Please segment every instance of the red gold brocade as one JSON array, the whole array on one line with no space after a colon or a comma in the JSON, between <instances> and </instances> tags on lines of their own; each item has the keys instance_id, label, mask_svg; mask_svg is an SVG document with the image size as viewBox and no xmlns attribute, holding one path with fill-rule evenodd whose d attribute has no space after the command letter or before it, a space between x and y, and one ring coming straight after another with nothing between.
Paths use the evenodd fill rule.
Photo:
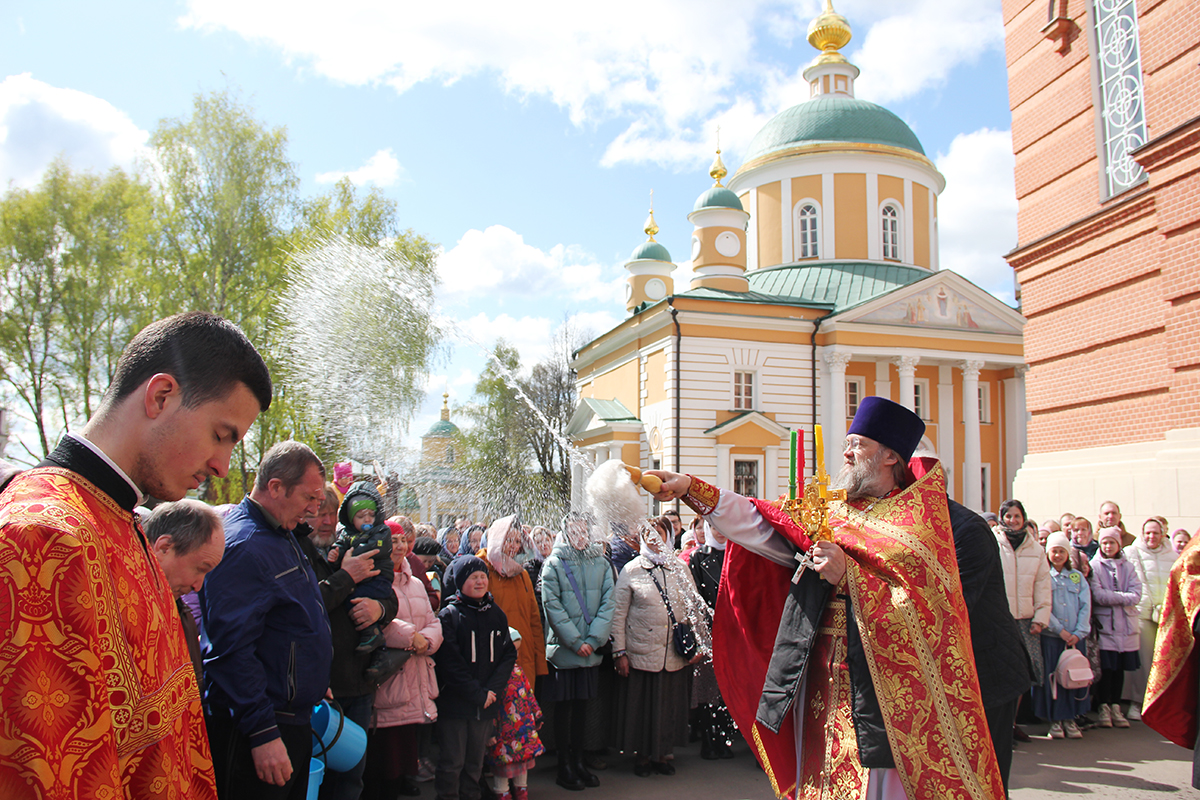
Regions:
<instances>
[{"instance_id":1,"label":"red gold brocade","mask_svg":"<svg viewBox=\"0 0 1200 800\"><path fill-rule=\"evenodd\" d=\"M1200 537L1194 537L1183 550L1171 570L1166 594L1164 599L1152 665L1149 673L1142 717L1143 722L1176 744L1192 750L1197 742L1197 708L1200 689L1200 671L1193 627L1200 609Z\"/></svg>"},{"instance_id":2,"label":"red gold brocade","mask_svg":"<svg viewBox=\"0 0 1200 800\"><path fill-rule=\"evenodd\" d=\"M849 595L898 772L908 797L1000 800L1004 791L979 693L966 608L961 592L943 474L939 464L897 495L875 502L832 503L830 522L835 541L847 554L847 573L838 593ZM782 609L790 572L738 548L726 558L727 585L722 587L714 628L720 684L735 720L750 740L779 797L828 798L863 798L869 773L861 764L850 713L851 687L846 654L847 611L844 600L831 599L821 619L808 664L804 713L799 792L794 782L797 773L794 725L789 722L775 735L755 721L755 711L773 644L772 619L757 623L737 645L726 644L736 625L748 621L737 607L755 595L778 591L779 599L758 602L759 611ZM772 519L775 529L797 544L803 532L783 529Z\"/></svg>"},{"instance_id":3,"label":"red gold brocade","mask_svg":"<svg viewBox=\"0 0 1200 800\"><path fill-rule=\"evenodd\" d=\"M78 474L59 468L36 468L16 478L0 500L0 797L10 800L29 798L194 798L204 800L217 797L197 684L171 590L157 561L142 547L129 512Z\"/></svg>"}]
</instances>

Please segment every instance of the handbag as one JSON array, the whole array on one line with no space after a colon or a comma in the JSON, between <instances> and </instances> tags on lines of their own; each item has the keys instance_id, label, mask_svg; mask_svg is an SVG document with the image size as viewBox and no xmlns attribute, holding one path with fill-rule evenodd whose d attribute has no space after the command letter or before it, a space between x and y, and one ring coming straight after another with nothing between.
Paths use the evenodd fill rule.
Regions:
<instances>
[{"instance_id":1,"label":"handbag","mask_svg":"<svg viewBox=\"0 0 1200 800\"><path fill-rule=\"evenodd\" d=\"M1085 688L1092 684L1094 676L1088 657L1073 646L1065 648L1059 659L1055 671L1055 678L1052 684L1052 697L1056 699L1058 686L1070 690Z\"/></svg>"},{"instance_id":2,"label":"handbag","mask_svg":"<svg viewBox=\"0 0 1200 800\"><path fill-rule=\"evenodd\" d=\"M695 633L689 623L677 621L668 596L663 586L659 582L651 569L649 574L664 601L672 627L673 644L677 655L690 662L697 654L699 647Z\"/></svg>"}]
</instances>

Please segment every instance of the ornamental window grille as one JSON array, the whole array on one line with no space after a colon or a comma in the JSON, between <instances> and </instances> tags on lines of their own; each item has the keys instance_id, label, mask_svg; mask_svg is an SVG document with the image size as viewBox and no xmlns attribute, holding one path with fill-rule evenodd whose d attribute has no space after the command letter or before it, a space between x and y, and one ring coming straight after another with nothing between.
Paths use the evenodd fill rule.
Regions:
<instances>
[{"instance_id":1,"label":"ornamental window grille","mask_svg":"<svg viewBox=\"0 0 1200 800\"><path fill-rule=\"evenodd\" d=\"M819 216L817 208L814 204L806 203L798 209L796 229L797 259L819 258Z\"/></svg>"},{"instance_id":2,"label":"ornamental window grille","mask_svg":"<svg viewBox=\"0 0 1200 800\"><path fill-rule=\"evenodd\" d=\"M890 204L883 207L881 212L882 228L882 242L883 258L887 260L900 260L900 226L899 213L896 207Z\"/></svg>"},{"instance_id":3,"label":"ornamental window grille","mask_svg":"<svg viewBox=\"0 0 1200 800\"><path fill-rule=\"evenodd\" d=\"M734 491L741 496L751 498L758 497L758 460L734 460Z\"/></svg>"},{"instance_id":4,"label":"ornamental window grille","mask_svg":"<svg viewBox=\"0 0 1200 800\"><path fill-rule=\"evenodd\" d=\"M1147 134L1136 0L1092 0L1092 24L1093 51L1096 55L1101 147L1100 155L1103 166L1102 187L1106 198L1119 194L1144 180L1144 171L1130 153L1147 142Z\"/></svg>"}]
</instances>

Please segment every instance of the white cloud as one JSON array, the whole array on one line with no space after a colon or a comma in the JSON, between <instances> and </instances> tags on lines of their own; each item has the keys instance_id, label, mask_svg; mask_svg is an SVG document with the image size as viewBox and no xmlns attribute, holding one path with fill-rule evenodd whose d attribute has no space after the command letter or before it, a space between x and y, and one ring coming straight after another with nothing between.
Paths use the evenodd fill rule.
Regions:
<instances>
[{"instance_id":1,"label":"white cloud","mask_svg":"<svg viewBox=\"0 0 1200 800\"><path fill-rule=\"evenodd\" d=\"M557 301L621 302L624 276L619 267L602 265L577 246L557 244L547 252L526 243L521 235L504 226L494 225L483 231L471 230L464 234L455 247L443 253L438 260L438 269L441 280L439 295L443 301L453 302L471 298L552 295Z\"/></svg>"},{"instance_id":2,"label":"white cloud","mask_svg":"<svg viewBox=\"0 0 1200 800\"><path fill-rule=\"evenodd\" d=\"M317 174L315 179L318 184L335 184L343 178L349 178L352 183L359 186L372 183L379 187L392 186L405 171L390 147L378 151L368 159L364 165L352 171L330 171Z\"/></svg>"},{"instance_id":3,"label":"white cloud","mask_svg":"<svg viewBox=\"0 0 1200 800\"><path fill-rule=\"evenodd\" d=\"M948 183L938 202L938 220L941 268L952 269L1010 304L1014 303L1013 272L1002 256L1017 245L1017 205L1014 182L1014 161L1010 132L985 129L956 136L946 154L938 154L936 164Z\"/></svg>"},{"instance_id":4,"label":"white cloud","mask_svg":"<svg viewBox=\"0 0 1200 800\"><path fill-rule=\"evenodd\" d=\"M389 85L400 93L425 80L448 84L469 76L492 75L505 90L520 97L543 96L564 109L576 125L616 118L630 121L603 154L602 164L654 162L679 169L697 167L711 157L714 126L721 123L726 151L735 157L767 118L809 96L799 73L815 54L802 39L805 26L821 10L818 0L741 0L735 7L722 0L613 0L603 7L522 0L501 4L480 0L465 0L455 5L358 0L332 7L316 0L190 0L180 25L204 31L224 29L277 47L287 59L339 83ZM910 96L945 79L956 66L1003 42L999 8L973 0L898 0L883 7L877 0L848 0L837 7L855 26L864 95L879 101ZM931 38L930 22L936 20L938 47L913 46Z\"/></svg>"},{"instance_id":5,"label":"white cloud","mask_svg":"<svg viewBox=\"0 0 1200 800\"><path fill-rule=\"evenodd\" d=\"M66 157L76 170L105 171L117 164L130 169L144 152L149 133L138 128L127 115L105 100L76 90L52 86L24 73L7 76L0 84L0 186L7 186L10 181L21 187L29 187L37 183L47 165L60 154Z\"/></svg>"},{"instance_id":6,"label":"white cloud","mask_svg":"<svg viewBox=\"0 0 1200 800\"><path fill-rule=\"evenodd\" d=\"M884 104L914 96L924 89L943 85L955 68L974 62L986 51L1003 47L1004 33L1000 4L980 2L976 0L911 0L888 5L892 14L874 23L859 40L861 44L856 51L851 47L848 57L863 72L856 82L856 95L873 102ZM838 9L847 16L855 12L852 8L844 9ZM936 46L929 45L936 38Z\"/></svg>"}]
</instances>

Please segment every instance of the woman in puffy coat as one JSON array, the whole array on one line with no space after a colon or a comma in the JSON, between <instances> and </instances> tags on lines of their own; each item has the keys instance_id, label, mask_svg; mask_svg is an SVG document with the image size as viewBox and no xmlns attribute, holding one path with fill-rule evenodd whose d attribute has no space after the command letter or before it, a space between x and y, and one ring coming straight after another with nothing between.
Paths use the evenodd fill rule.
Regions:
<instances>
[{"instance_id":1,"label":"woman in puffy coat","mask_svg":"<svg viewBox=\"0 0 1200 800\"><path fill-rule=\"evenodd\" d=\"M1096 688L1100 726L1126 728L1130 725L1121 710L1120 702L1126 671L1136 670L1139 665L1139 631L1137 607L1142 595L1142 586L1134 568L1121 549L1122 528L1111 526L1098 531L1099 551L1091 562L1092 574L1089 580L1093 598L1093 616L1099 636L1101 672Z\"/></svg>"},{"instance_id":2,"label":"woman in puffy coat","mask_svg":"<svg viewBox=\"0 0 1200 800\"><path fill-rule=\"evenodd\" d=\"M995 533L1000 553L1006 592L1011 614L1016 621L1026 645L1035 674L1035 686L1043 683L1046 669L1053 669L1055 665L1044 665L1043 660L1040 634L1049 623L1052 603L1052 588L1049 567L1044 550L1027 528L1028 518L1022 503L1017 499L1004 501L999 510L999 523ZM1020 741L1029 741L1028 735L1014 724L1014 738Z\"/></svg>"},{"instance_id":3,"label":"woman in puffy coat","mask_svg":"<svg viewBox=\"0 0 1200 800\"><path fill-rule=\"evenodd\" d=\"M487 529L485 545L478 555L489 565L489 589L495 603L507 616L509 625L520 632L524 643L518 654L518 661L529 682L534 683L538 676L547 675L544 633L538 600L533 587L533 582L524 564L532 558L532 542L512 515L497 520Z\"/></svg>"},{"instance_id":4,"label":"woman in puffy coat","mask_svg":"<svg viewBox=\"0 0 1200 800\"><path fill-rule=\"evenodd\" d=\"M418 771L418 738L419 726L434 722L438 716L435 702L438 692L433 656L442 644L443 636L441 624L431 606L424 585L413 576L407 556L408 544L404 530L392 535L394 573L392 585L398 600L398 610L394 619L382 630L387 647L410 651L412 655L401 670L390 678L376 691L373 726L368 736L368 752L363 797L389 799L401 796L416 796L421 793L414 779Z\"/></svg>"},{"instance_id":5,"label":"woman in puffy coat","mask_svg":"<svg viewBox=\"0 0 1200 800\"><path fill-rule=\"evenodd\" d=\"M658 517L642 530L641 553L627 563L616 582L613 627L615 667L619 676L616 700L616 748L637 754L634 773L643 778L654 772L671 776L676 770L669 760L675 745L687 744L690 664L698 663L706 654L702 647L689 662L676 652L665 592L676 621L690 624L695 632L707 627L703 601L698 595L690 571L675 556L669 545L672 527L667 517ZM702 634L697 639L705 643L711 640Z\"/></svg>"},{"instance_id":6,"label":"woman in puffy coat","mask_svg":"<svg viewBox=\"0 0 1200 800\"><path fill-rule=\"evenodd\" d=\"M1130 701L1140 707L1144 698L1149 668L1153 661L1154 650L1162 604L1165 597L1170 571L1178 555L1166 537L1168 522L1161 517L1151 517L1143 523L1141 533L1132 545L1124 548L1124 555L1133 566L1142 586L1142 597L1137 606L1140 631L1140 667L1130 675Z\"/></svg>"},{"instance_id":7,"label":"woman in puffy coat","mask_svg":"<svg viewBox=\"0 0 1200 800\"><path fill-rule=\"evenodd\" d=\"M600 782L584 763L587 701L599 694L599 671L602 657L597 651L609 641L615 604L613 575L601 541L592 538L588 518L570 514L564 521L563 534L557 538L541 572L541 593L546 619L546 655L553 668L548 676L544 699L555 704L554 731L559 763L557 783L568 790L599 786Z\"/></svg>"}]
</instances>

